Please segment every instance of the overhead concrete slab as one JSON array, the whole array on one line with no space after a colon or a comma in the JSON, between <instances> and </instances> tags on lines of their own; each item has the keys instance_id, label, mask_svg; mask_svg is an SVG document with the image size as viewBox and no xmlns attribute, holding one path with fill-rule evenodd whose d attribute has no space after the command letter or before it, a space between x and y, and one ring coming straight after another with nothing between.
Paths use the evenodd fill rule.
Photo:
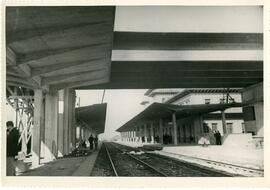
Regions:
<instances>
[{"instance_id":1,"label":"overhead concrete slab","mask_svg":"<svg viewBox=\"0 0 270 190\"><path fill-rule=\"evenodd\" d=\"M105 128L106 113L107 105L106 103L102 104L96 104L89 106L79 107L75 109L75 115L77 122L83 124L84 126L93 130L98 134L100 134L104 132Z\"/></svg>"}]
</instances>

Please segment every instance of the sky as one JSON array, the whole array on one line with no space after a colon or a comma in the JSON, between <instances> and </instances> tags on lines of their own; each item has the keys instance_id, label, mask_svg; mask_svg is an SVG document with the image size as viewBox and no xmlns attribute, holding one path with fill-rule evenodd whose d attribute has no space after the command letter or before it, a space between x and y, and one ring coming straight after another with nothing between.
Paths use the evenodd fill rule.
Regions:
<instances>
[{"instance_id":1,"label":"sky","mask_svg":"<svg viewBox=\"0 0 270 190\"><path fill-rule=\"evenodd\" d=\"M100 137L102 139L107 139L119 134L116 130L140 112L145 108L144 106L139 104L148 98L144 94L147 89L119 89L117 90L105 90L105 94L103 103L107 103L107 109L105 126L105 130L104 134L101 134ZM77 98L80 98L80 106L85 106L94 104L101 103L102 100L103 90L77 90L76 93Z\"/></svg>"}]
</instances>

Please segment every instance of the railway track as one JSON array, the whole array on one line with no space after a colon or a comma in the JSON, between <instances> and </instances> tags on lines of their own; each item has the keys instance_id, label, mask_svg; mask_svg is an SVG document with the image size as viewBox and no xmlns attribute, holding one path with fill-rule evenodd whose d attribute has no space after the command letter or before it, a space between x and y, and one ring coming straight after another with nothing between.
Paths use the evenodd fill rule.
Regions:
<instances>
[{"instance_id":1,"label":"railway track","mask_svg":"<svg viewBox=\"0 0 270 190\"><path fill-rule=\"evenodd\" d=\"M176 159L161 155L154 154L145 152L144 154L133 155L137 158L144 161L144 162L149 163L154 167L168 176L173 177L224 177L228 177L237 176L226 172L220 171L206 167L196 164L194 164ZM115 146L121 147L124 151L129 152L134 151L138 151L138 149L119 144L115 144Z\"/></svg>"},{"instance_id":2,"label":"railway track","mask_svg":"<svg viewBox=\"0 0 270 190\"><path fill-rule=\"evenodd\" d=\"M170 157L175 160L179 162L183 162L188 164L189 165L195 165L200 168L208 170L221 172L227 176L232 176L253 177L262 177L264 174L264 170L262 169L248 167L227 163L200 158L178 154L170 153L167 152L166 156L160 153L159 152L158 156L165 157L163 158L168 159L168 155L172 155ZM134 148L119 144L118 145L123 147L126 151L130 151L134 150ZM150 153L149 151L148 155L152 154L154 158L155 157L158 155L156 153Z\"/></svg>"},{"instance_id":3,"label":"railway track","mask_svg":"<svg viewBox=\"0 0 270 190\"><path fill-rule=\"evenodd\" d=\"M167 175L163 173L154 167L150 165L150 164L143 161L130 154L127 154L124 152L118 147L110 143L104 143L105 148L112 168L114 172L115 176L152 176L150 177L159 176L166 177Z\"/></svg>"},{"instance_id":4,"label":"railway track","mask_svg":"<svg viewBox=\"0 0 270 190\"><path fill-rule=\"evenodd\" d=\"M93 176L141 176L139 177L147 176L152 177L156 176L163 177L167 176L174 177L227 177L232 175L225 172L221 172L207 168L198 166L187 162L182 162L178 160L160 155L156 155L148 153L136 154L139 150L137 149L114 143L104 143L101 149L93 170L91 174Z\"/></svg>"},{"instance_id":5,"label":"railway track","mask_svg":"<svg viewBox=\"0 0 270 190\"><path fill-rule=\"evenodd\" d=\"M166 153L169 154L174 158L179 159L186 161L194 163L202 164L207 167L210 168L214 168L222 170L226 169L232 176L242 176L251 177L249 176L256 177L260 177L264 176L264 170L262 169L253 168L249 167L241 166L233 164L216 161L207 159L199 158L178 154L170 153Z\"/></svg>"}]
</instances>

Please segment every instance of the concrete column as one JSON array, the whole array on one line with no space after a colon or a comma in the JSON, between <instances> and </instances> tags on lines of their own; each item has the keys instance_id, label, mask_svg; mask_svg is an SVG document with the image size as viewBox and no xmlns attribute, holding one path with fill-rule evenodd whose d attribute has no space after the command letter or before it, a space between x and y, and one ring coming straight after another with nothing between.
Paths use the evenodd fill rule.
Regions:
<instances>
[{"instance_id":1,"label":"concrete column","mask_svg":"<svg viewBox=\"0 0 270 190\"><path fill-rule=\"evenodd\" d=\"M151 139L151 143L154 143L154 130L153 132L154 128L153 130L154 126L153 127L154 123L152 122L151 121L150 133Z\"/></svg>"},{"instance_id":2,"label":"concrete column","mask_svg":"<svg viewBox=\"0 0 270 190\"><path fill-rule=\"evenodd\" d=\"M163 122L161 118L159 121L159 135L160 143L163 144Z\"/></svg>"},{"instance_id":3,"label":"concrete column","mask_svg":"<svg viewBox=\"0 0 270 190\"><path fill-rule=\"evenodd\" d=\"M44 157L45 161L51 161L55 159L57 155L57 130L58 124L57 126L58 120L57 122L58 114L58 94L54 93L47 93L45 97L45 152Z\"/></svg>"},{"instance_id":4,"label":"concrete column","mask_svg":"<svg viewBox=\"0 0 270 190\"><path fill-rule=\"evenodd\" d=\"M58 153L58 157L63 157L64 155L64 124L63 120L64 106L64 90L60 90L59 92L58 90L58 132L57 141Z\"/></svg>"},{"instance_id":5,"label":"concrete column","mask_svg":"<svg viewBox=\"0 0 270 190\"><path fill-rule=\"evenodd\" d=\"M126 132L127 138L127 142L131 141L130 140L129 133L129 131Z\"/></svg>"},{"instance_id":6,"label":"concrete column","mask_svg":"<svg viewBox=\"0 0 270 190\"><path fill-rule=\"evenodd\" d=\"M136 133L137 138L137 142L141 142L140 139L141 141L140 136L140 126L138 126L136 127L137 131L137 135Z\"/></svg>"},{"instance_id":7,"label":"concrete column","mask_svg":"<svg viewBox=\"0 0 270 190\"><path fill-rule=\"evenodd\" d=\"M226 121L225 114L225 110L223 110L222 112L221 110L222 122L223 136L227 133L226 128Z\"/></svg>"},{"instance_id":8,"label":"concrete column","mask_svg":"<svg viewBox=\"0 0 270 190\"><path fill-rule=\"evenodd\" d=\"M63 120L64 126L64 154L66 155L70 153L73 149L75 146L75 131L75 117L74 113L75 111L75 104L74 100L75 96L75 92L73 89L69 89L68 88L64 89L64 116Z\"/></svg>"},{"instance_id":9,"label":"concrete column","mask_svg":"<svg viewBox=\"0 0 270 190\"><path fill-rule=\"evenodd\" d=\"M129 142L129 131L127 131L126 134L127 142Z\"/></svg>"},{"instance_id":10,"label":"concrete column","mask_svg":"<svg viewBox=\"0 0 270 190\"><path fill-rule=\"evenodd\" d=\"M41 125L40 132L40 139L41 143L40 154L40 158L42 158L42 160L45 156L45 146L46 148L45 141L45 98L43 94L42 103L42 108L40 114L41 115L42 115Z\"/></svg>"},{"instance_id":11,"label":"concrete column","mask_svg":"<svg viewBox=\"0 0 270 190\"><path fill-rule=\"evenodd\" d=\"M80 139L84 140L84 129L80 124Z\"/></svg>"},{"instance_id":12,"label":"concrete column","mask_svg":"<svg viewBox=\"0 0 270 190\"><path fill-rule=\"evenodd\" d=\"M136 140L136 127L135 130L133 132L133 142L137 141Z\"/></svg>"},{"instance_id":13,"label":"concrete column","mask_svg":"<svg viewBox=\"0 0 270 190\"><path fill-rule=\"evenodd\" d=\"M69 118L69 97L70 99L69 89L67 88L65 89L64 90L64 105L63 122L63 137L64 145L63 143L64 149L64 155L68 155L69 153L70 140L69 137L69 121L70 123Z\"/></svg>"},{"instance_id":14,"label":"concrete column","mask_svg":"<svg viewBox=\"0 0 270 190\"><path fill-rule=\"evenodd\" d=\"M177 130L176 117L176 113L173 113L172 116L173 130L173 134L174 144L177 145L178 143L177 134Z\"/></svg>"},{"instance_id":15,"label":"concrete column","mask_svg":"<svg viewBox=\"0 0 270 190\"><path fill-rule=\"evenodd\" d=\"M132 131L129 131L129 141L132 142Z\"/></svg>"},{"instance_id":16,"label":"concrete column","mask_svg":"<svg viewBox=\"0 0 270 190\"><path fill-rule=\"evenodd\" d=\"M144 124L144 134L145 142L148 142L147 135L147 124Z\"/></svg>"},{"instance_id":17,"label":"concrete column","mask_svg":"<svg viewBox=\"0 0 270 190\"><path fill-rule=\"evenodd\" d=\"M44 115L42 114L43 106L43 97L42 90L40 89L35 89L34 92L34 106L35 104L34 113L34 126L32 130L32 165L35 166L39 165L40 163L40 157L41 139L41 130L43 122L42 122Z\"/></svg>"},{"instance_id":18,"label":"concrete column","mask_svg":"<svg viewBox=\"0 0 270 190\"><path fill-rule=\"evenodd\" d=\"M81 126L79 125L77 125L76 134L76 139L77 137L80 142L82 140L81 135Z\"/></svg>"},{"instance_id":19,"label":"concrete column","mask_svg":"<svg viewBox=\"0 0 270 190\"><path fill-rule=\"evenodd\" d=\"M75 111L76 97L75 90L73 90L72 97L72 116L71 114L72 122L72 140L71 138L72 142L72 149L73 151L76 147L76 124Z\"/></svg>"},{"instance_id":20,"label":"concrete column","mask_svg":"<svg viewBox=\"0 0 270 190\"><path fill-rule=\"evenodd\" d=\"M264 136L264 132L263 128L264 124L263 115L263 102L256 102L254 105L254 109L256 121L256 128L257 136L263 137Z\"/></svg>"},{"instance_id":21,"label":"concrete column","mask_svg":"<svg viewBox=\"0 0 270 190\"><path fill-rule=\"evenodd\" d=\"M142 143L140 142L142 142L141 133L141 126L137 126L138 133L137 134L138 138L138 142Z\"/></svg>"}]
</instances>

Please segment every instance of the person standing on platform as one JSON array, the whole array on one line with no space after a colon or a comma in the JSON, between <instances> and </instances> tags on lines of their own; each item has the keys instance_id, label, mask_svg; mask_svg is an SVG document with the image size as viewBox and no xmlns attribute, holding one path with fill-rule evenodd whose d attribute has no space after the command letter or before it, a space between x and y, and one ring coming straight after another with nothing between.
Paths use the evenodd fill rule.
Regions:
<instances>
[{"instance_id":1,"label":"person standing on platform","mask_svg":"<svg viewBox=\"0 0 270 190\"><path fill-rule=\"evenodd\" d=\"M95 149L96 151L98 147L98 136L96 135L94 139Z\"/></svg>"},{"instance_id":2,"label":"person standing on platform","mask_svg":"<svg viewBox=\"0 0 270 190\"><path fill-rule=\"evenodd\" d=\"M8 121L7 123L6 121L7 131L7 140L6 147L7 145L6 154L7 158L6 163L6 175L9 176L15 176L16 174L16 158L14 158L18 155L19 147L18 143L19 141L19 132L18 130L14 125L12 121Z\"/></svg>"},{"instance_id":3,"label":"person standing on platform","mask_svg":"<svg viewBox=\"0 0 270 190\"><path fill-rule=\"evenodd\" d=\"M217 131L214 131L215 143L217 146L218 144L218 136Z\"/></svg>"},{"instance_id":4,"label":"person standing on platform","mask_svg":"<svg viewBox=\"0 0 270 190\"><path fill-rule=\"evenodd\" d=\"M94 139L93 136L91 135L93 134L91 134L88 140L89 140L90 146L90 150L93 150L93 145L94 141L93 143Z\"/></svg>"},{"instance_id":5,"label":"person standing on platform","mask_svg":"<svg viewBox=\"0 0 270 190\"><path fill-rule=\"evenodd\" d=\"M217 138L217 145L221 145L221 135L219 131L218 130L216 134Z\"/></svg>"}]
</instances>

